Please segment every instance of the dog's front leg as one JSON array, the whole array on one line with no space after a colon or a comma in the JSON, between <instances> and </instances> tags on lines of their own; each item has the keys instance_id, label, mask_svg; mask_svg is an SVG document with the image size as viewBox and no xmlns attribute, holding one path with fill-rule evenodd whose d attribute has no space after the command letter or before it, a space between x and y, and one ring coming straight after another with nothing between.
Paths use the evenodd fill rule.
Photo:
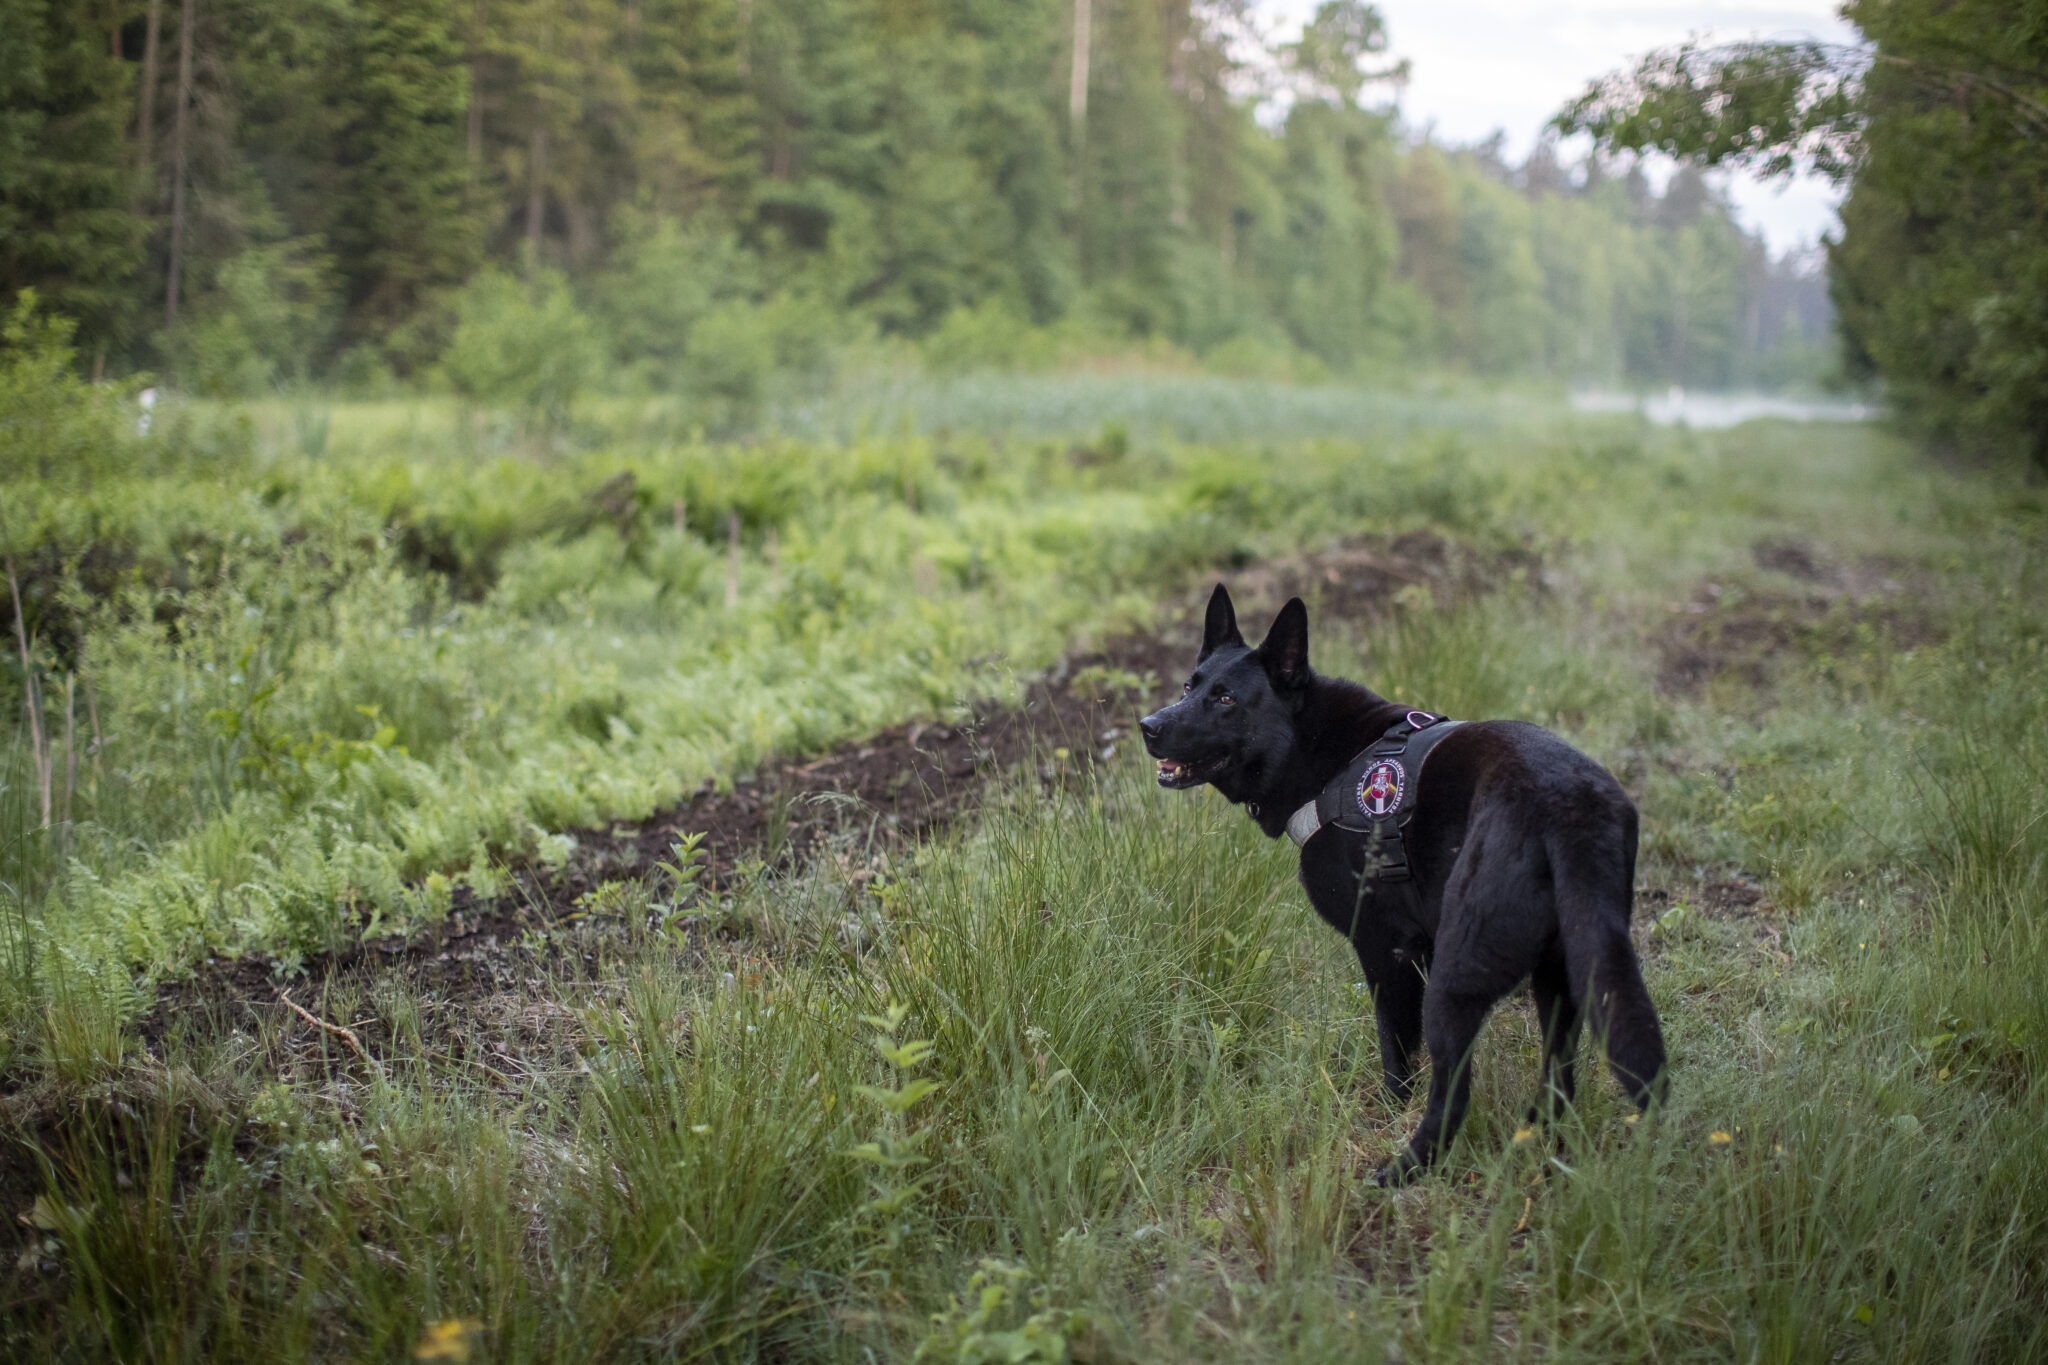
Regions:
<instances>
[{"instance_id":1,"label":"dog's front leg","mask_svg":"<svg viewBox=\"0 0 2048 1365\"><path fill-rule=\"evenodd\" d=\"M1425 981L1417 963L1388 962L1366 965L1368 985L1372 988L1385 1088L1396 1104L1405 1104L1411 1095L1422 1048ZM1367 954L1361 949L1362 963ZM1380 976L1374 980L1376 966Z\"/></svg>"}]
</instances>

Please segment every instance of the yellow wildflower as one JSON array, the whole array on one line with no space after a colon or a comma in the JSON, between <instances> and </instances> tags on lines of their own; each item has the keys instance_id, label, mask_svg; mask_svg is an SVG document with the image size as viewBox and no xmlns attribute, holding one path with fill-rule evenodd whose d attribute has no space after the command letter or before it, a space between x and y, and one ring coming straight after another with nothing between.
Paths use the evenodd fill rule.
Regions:
<instances>
[{"instance_id":1,"label":"yellow wildflower","mask_svg":"<svg viewBox=\"0 0 2048 1365\"><path fill-rule=\"evenodd\" d=\"M472 1337L483 1329L481 1322L473 1319L456 1319L450 1318L430 1325L413 1353L415 1359L459 1362L470 1361Z\"/></svg>"}]
</instances>

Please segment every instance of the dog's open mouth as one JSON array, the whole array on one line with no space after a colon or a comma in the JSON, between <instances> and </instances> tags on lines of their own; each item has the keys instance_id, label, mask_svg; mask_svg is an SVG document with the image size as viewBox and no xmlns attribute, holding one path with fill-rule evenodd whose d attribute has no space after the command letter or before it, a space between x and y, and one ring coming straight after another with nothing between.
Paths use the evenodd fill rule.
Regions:
<instances>
[{"instance_id":1,"label":"dog's open mouth","mask_svg":"<svg viewBox=\"0 0 2048 1365\"><path fill-rule=\"evenodd\" d=\"M1161 787L1176 789L1198 785L1212 775L1217 765L1212 764L1198 769L1196 765L1162 757L1157 764L1157 782Z\"/></svg>"}]
</instances>

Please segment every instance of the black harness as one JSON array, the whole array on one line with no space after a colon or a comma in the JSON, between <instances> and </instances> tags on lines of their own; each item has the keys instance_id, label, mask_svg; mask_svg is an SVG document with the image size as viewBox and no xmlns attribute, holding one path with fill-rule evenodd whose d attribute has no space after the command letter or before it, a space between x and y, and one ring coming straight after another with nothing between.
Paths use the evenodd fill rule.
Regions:
<instances>
[{"instance_id":1,"label":"black harness","mask_svg":"<svg viewBox=\"0 0 2048 1365\"><path fill-rule=\"evenodd\" d=\"M1403 836L1419 801L1420 776L1427 757L1438 743L1463 723L1424 712L1411 711L1362 752L1310 802L1295 811L1287 823L1287 834L1300 847L1328 825L1364 838L1365 852L1361 891L1367 881L1391 888L1398 903L1385 909L1414 921L1416 931L1422 928L1421 905Z\"/></svg>"}]
</instances>

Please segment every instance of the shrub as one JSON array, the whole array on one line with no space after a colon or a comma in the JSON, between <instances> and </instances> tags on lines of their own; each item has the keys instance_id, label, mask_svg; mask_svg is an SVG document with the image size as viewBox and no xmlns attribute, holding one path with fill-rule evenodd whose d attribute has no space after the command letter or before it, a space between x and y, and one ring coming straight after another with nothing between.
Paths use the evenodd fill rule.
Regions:
<instances>
[{"instance_id":1,"label":"shrub","mask_svg":"<svg viewBox=\"0 0 2048 1365\"><path fill-rule=\"evenodd\" d=\"M337 305L332 259L306 241L294 241L250 247L220 265L212 289L191 323L171 336L170 349L176 373L184 386L202 394L221 397L257 395L283 382L304 380L331 332Z\"/></svg>"},{"instance_id":2,"label":"shrub","mask_svg":"<svg viewBox=\"0 0 2048 1365\"><path fill-rule=\"evenodd\" d=\"M752 260L732 236L678 223L675 219L632 217L613 265L596 284L596 306L609 346L622 368L629 368L640 383L660 391L679 391L686 386L691 371L686 359L697 325L716 308L747 296L753 287Z\"/></svg>"},{"instance_id":3,"label":"shrub","mask_svg":"<svg viewBox=\"0 0 2048 1365\"><path fill-rule=\"evenodd\" d=\"M590 383L601 361L589 317L579 310L565 278L560 273L536 266L526 282L494 268L482 272L466 287L458 303L458 323L442 364L456 392L477 404L518 408L530 424L553 430L564 424L576 395Z\"/></svg>"},{"instance_id":4,"label":"shrub","mask_svg":"<svg viewBox=\"0 0 2048 1365\"><path fill-rule=\"evenodd\" d=\"M0 481L33 479L50 488L52 479L65 486L88 479L107 464L116 445L119 417L113 402L115 391L83 381L74 370L73 322L40 311L35 290L23 290L0 328Z\"/></svg>"}]
</instances>

